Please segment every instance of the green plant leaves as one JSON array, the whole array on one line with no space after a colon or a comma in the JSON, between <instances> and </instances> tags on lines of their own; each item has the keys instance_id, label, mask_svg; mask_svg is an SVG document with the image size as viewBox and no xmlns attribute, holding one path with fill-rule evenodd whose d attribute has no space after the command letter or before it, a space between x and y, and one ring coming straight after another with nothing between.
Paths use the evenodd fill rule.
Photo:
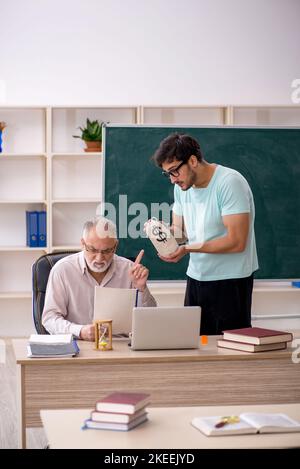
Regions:
<instances>
[{"instance_id":1,"label":"green plant leaves","mask_svg":"<svg viewBox=\"0 0 300 469\"><path fill-rule=\"evenodd\" d=\"M82 140L89 141L102 141L102 129L104 122L100 122L100 124L98 120L90 121L87 117L86 126L85 128L79 127L82 133L81 136L79 136L73 135L74 138L81 138Z\"/></svg>"}]
</instances>

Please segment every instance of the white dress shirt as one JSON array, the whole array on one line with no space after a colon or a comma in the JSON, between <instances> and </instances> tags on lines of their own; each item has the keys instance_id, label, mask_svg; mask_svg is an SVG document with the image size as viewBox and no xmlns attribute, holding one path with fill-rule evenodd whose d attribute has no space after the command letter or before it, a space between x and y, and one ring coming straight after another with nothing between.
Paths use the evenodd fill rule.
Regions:
<instances>
[{"instance_id":1,"label":"white dress shirt","mask_svg":"<svg viewBox=\"0 0 300 469\"><path fill-rule=\"evenodd\" d=\"M94 306L94 288L100 285L89 272L86 264L83 250L81 252L67 256L58 261L51 269L47 285L44 308L42 316L42 323L44 327L50 334L70 333L79 338L81 329L85 324L92 324L93 320ZM122 288L134 288L129 275L129 271L134 262L115 254L112 263L100 284L101 287ZM156 302L147 287L140 296L139 305L144 306L156 306Z\"/></svg>"}]
</instances>

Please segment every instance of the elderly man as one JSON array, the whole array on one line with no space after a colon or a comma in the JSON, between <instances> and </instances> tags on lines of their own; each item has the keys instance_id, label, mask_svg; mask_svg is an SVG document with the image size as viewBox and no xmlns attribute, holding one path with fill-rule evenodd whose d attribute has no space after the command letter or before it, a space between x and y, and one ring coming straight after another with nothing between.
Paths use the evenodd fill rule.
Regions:
<instances>
[{"instance_id":1,"label":"elderly man","mask_svg":"<svg viewBox=\"0 0 300 469\"><path fill-rule=\"evenodd\" d=\"M139 263L143 254L142 250L134 263L127 259L115 254L118 244L116 225L102 216L94 220L85 223L81 241L82 251L64 258L57 262L51 270L48 282L42 319L43 326L50 334L71 333L80 339L94 341L93 311L94 307L94 286L117 288L136 288L141 292L140 299L142 306L156 306L155 300L151 295L147 287L148 269Z\"/></svg>"}]
</instances>

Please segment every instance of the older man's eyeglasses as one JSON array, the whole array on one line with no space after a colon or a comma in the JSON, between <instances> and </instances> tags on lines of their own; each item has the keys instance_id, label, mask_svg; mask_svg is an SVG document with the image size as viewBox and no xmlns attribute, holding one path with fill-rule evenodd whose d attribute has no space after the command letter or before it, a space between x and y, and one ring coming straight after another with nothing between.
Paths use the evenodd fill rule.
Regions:
<instances>
[{"instance_id":1,"label":"older man's eyeglasses","mask_svg":"<svg viewBox=\"0 0 300 469\"><path fill-rule=\"evenodd\" d=\"M179 175L179 169L184 165L188 163L184 161L183 161L175 168L171 170L167 171L162 171L162 175L163 175L168 178L173 177L178 177Z\"/></svg>"},{"instance_id":2,"label":"older man's eyeglasses","mask_svg":"<svg viewBox=\"0 0 300 469\"><path fill-rule=\"evenodd\" d=\"M115 252L117 245L117 243L114 247L105 249L103 250L98 250L96 249L92 246L87 245L84 243L85 250L90 253L95 255L97 254L101 254L105 256L111 254Z\"/></svg>"}]
</instances>

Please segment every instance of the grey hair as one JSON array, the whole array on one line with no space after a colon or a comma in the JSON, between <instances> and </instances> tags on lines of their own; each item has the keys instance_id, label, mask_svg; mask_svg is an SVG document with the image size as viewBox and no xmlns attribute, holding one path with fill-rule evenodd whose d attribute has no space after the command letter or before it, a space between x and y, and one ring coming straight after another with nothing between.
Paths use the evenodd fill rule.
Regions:
<instances>
[{"instance_id":1,"label":"grey hair","mask_svg":"<svg viewBox=\"0 0 300 469\"><path fill-rule=\"evenodd\" d=\"M110 220L104 217L100 216L99 216L91 220L89 220L84 223L82 235L83 239L86 239L88 235L93 228L96 228L96 232L99 238L111 237L112 238L117 238L117 229L115 224Z\"/></svg>"}]
</instances>

